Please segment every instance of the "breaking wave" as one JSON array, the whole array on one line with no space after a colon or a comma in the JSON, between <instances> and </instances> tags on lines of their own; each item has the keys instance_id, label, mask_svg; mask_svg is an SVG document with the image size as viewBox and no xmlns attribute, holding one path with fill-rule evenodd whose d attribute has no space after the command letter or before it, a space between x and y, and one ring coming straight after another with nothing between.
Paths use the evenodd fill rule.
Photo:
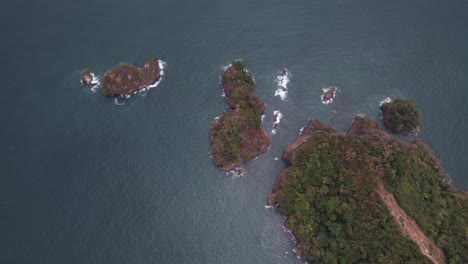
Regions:
<instances>
[{"instance_id":1,"label":"breaking wave","mask_svg":"<svg viewBox=\"0 0 468 264\"><path fill-rule=\"evenodd\" d=\"M239 177L243 177L245 174L245 170L243 168L239 167L235 167L233 170L226 172L226 176Z\"/></svg>"},{"instance_id":2,"label":"breaking wave","mask_svg":"<svg viewBox=\"0 0 468 264\"><path fill-rule=\"evenodd\" d=\"M282 72L278 77L277 75L277 88L275 91L274 96L278 97L282 100L285 100L287 97L288 92L288 88L287 86L290 81L290 74L287 68L284 68Z\"/></svg>"},{"instance_id":3,"label":"breaking wave","mask_svg":"<svg viewBox=\"0 0 468 264\"><path fill-rule=\"evenodd\" d=\"M161 69L160 74L160 78L156 82L145 87L141 89L134 93L138 93L146 91L152 88L156 87L160 84L163 79L165 74L164 70L167 64L167 63L161 60L158 60L160 69Z\"/></svg>"},{"instance_id":4,"label":"breaking wave","mask_svg":"<svg viewBox=\"0 0 468 264\"><path fill-rule=\"evenodd\" d=\"M100 80L101 77L99 75L95 75L95 73L91 72L92 78L91 84L92 85L88 86L92 92L96 92L97 88L99 88L101 83ZM83 84L84 84L82 80L81 81L81 77L80 79L80 83Z\"/></svg>"},{"instance_id":5,"label":"breaking wave","mask_svg":"<svg viewBox=\"0 0 468 264\"><path fill-rule=\"evenodd\" d=\"M271 131L274 135L275 134L277 133L276 129L277 127L280 123L283 116L283 115L279 110L275 110L273 113L276 117L276 121L275 119L273 130Z\"/></svg>"},{"instance_id":6,"label":"breaking wave","mask_svg":"<svg viewBox=\"0 0 468 264\"><path fill-rule=\"evenodd\" d=\"M125 105L125 103L120 103L117 97L116 99L115 97L114 102L116 105Z\"/></svg>"},{"instance_id":7,"label":"breaking wave","mask_svg":"<svg viewBox=\"0 0 468 264\"><path fill-rule=\"evenodd\" d=\"M390 97L386 97L385 99L379 102L379 106L381 106L385 103L389 103L393 101Z\"/></svg>"}]
</instances>

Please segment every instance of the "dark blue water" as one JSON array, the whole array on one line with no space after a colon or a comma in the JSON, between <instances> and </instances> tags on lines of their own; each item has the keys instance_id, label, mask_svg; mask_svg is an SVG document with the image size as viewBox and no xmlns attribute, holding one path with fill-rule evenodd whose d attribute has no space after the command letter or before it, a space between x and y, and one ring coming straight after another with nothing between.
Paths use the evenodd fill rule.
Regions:
<instances>
[{"instance_id":1,"label":"dark blue water","mask_svg":"<svg viewBox=\"0 0 468 264\"><path fill-rule=\"evenodd\" d=\"M342 131L347 129L358 112L378 119L379 102L387 96L413 99L418 103L423 115L421 138L432 148L458 188L468 188L468 152L466 136L468 132L468 33L468 3L464 1L348 1L168 1L69 1L5 0L0 11L2 39L0 43L2 92L1 102L0 231L0 263L301 263L290 250L295 246L290 235L281 228L282 216L264 205L276 175L287 165L278 158L286 146L295 140L301 127L312 117L329 122ZM227 177L209 160L209 128L213 119L226 108L218 79L224 67L237 58L244 59L257 81L257 93L268 103L264 126L270 132L274 121L273 110L280 110L284 115L269 151L246 166L245 177ZM143 64L147 55L157 55L167 63L165 79L159 86L125 101L125 105L119 107L111 100L80 86L78 73L85 67L99 74L123 60ZM292 75L287 99L283 101L273 96L277 86L275 79L284 67L288 67ZM323 105L320 100L322 89L333 84L339 85L340 92L332 105Z\"/></svg>"}]
</instances>

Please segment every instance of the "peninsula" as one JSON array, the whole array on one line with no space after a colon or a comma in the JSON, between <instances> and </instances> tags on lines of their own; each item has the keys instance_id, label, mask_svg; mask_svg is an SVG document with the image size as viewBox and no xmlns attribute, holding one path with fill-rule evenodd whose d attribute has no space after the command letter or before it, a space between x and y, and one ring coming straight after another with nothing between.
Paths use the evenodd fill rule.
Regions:
<instances>
[{"instance_id":1,"label":"peninsula","mask_svg":"<svg viewBox=\"0 0 468 264\"><path fill-rule=\"evenodd\" d=\"M211 128L210 135L212 147L211 152L214 162L226 171L230 171L239 164L245 162L266 151L271 141L270 137L262 127L261 115L265 112L265 104L255 93L255 84L251 73L247 70L244 62L238 60L233 62L225 71L222 75L221 80L228 104L230 109L226 111L218 118L213 121Z\"/></svg>"},{"instance_id":2,"label":"peninsula","mask_svg":"<svg viewBox=\"0 0 468 264\"><path fill-rule=\"evenodd\" d=\"M144 67L140 67L136 65L123 62L107 71L102 78L101 90L104 95L111 96L129 96L157 82L161 77L161 69L159 65L159 59L156 57L148 57Z\"/></svg>"},{"instance_id":3,"label":"peninsula","mask_svg":"<svg viewBox=\"0 0 468 264\"><path fill-rule=\"evenodd\" d=\"M384 102L381 106L382 114L385 127L393 133L397 133L407 135L417 135L419 131L420 121L420 114L416 103L410 100L397 98L397 99Z\"/></svg>"},{"instance_id":4,"label":"peninsula","mask_svg":"<svg viewBox=\"0 0 468 264\"><path fill-rule=\"evenodd\" d=\"M419 141L403 142L388 135L379 128L377 123L366 117L357 116L347 134L341 134L329 126L316 120L311 120L298 139L284 151L284 157L291 165L278 176L268 201L268 205L277 205L278 210L286 216L285 227L291 229L297 241L296 250L297 255L321 263L468 263L468 193L453 190L439 162L426 145Z\"/></svg>"}]
</instances>

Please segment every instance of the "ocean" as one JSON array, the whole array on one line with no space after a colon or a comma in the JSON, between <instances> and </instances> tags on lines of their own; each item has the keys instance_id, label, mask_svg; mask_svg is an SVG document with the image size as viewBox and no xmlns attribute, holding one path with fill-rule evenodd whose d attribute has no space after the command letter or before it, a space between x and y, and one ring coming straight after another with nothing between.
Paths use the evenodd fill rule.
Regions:
<instances>
[{"instance_id":1,"label":"ocean","mask_svg":"<svg viewBox=\"0 0 468 264\"><path fill-rule=\"evenodd\" d=\"M300 130L310 118L318 118L345 132L357 113L379 120L379 102L389 96L416 100L422 113L421 139L430 146L457 188L468 189L467 169L468 99L468 2L459 0L406 1L362 0L233 1L105 0L99 1L5 0L0 13L2 39L0 43L2 88L0 144L1 148L0 185L0 263L304 263L294 255L292 235L282 228L283 217L265 204L275 178L287 165L281 158L283 149L297 138ZM263 126L273 138L269 151L245 165L246 173L243 177L226 176L210 159L209 129L214 118L227 109L219 79L223 69L234 59L243 59L255 78L258 94L267 104ZM98 75L122 61L144 65L146 56L157 55L166 63L164 80L156 87L118 102L80 85L80 70L88 68ZM321 101L322 89L336 84L340 88L333 103L324 106ZM277 78L285 66L290 72L288 88L280 87ZM282 116L276 129L272 131L279 112Z\"/></svg>"}]
</instances>

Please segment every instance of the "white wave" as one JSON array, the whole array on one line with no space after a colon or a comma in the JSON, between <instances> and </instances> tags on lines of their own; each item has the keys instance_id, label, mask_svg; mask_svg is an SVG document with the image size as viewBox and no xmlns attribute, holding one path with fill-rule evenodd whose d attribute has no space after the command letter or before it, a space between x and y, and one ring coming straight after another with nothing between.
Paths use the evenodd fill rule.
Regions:
<instances>
[{"instance_id":1,"label":"white wave","mask_svg":"<svg viewBox=\"0 0 468 264\"><path fill-rule=\"evenodd\" d=\"M118 98L115 98L114 101L115 104L118 105L125 105L125 103L120 103L118 100Z\"/></svg>"},{"instance_id":2,"label":"white wave","mask_svg":"<svg viewBox=\"0 0 468 264\"><path fill-rule=\"evenodd\" d=\"M231 66L233 65L231 64L227 64L229 65L225 65L221 66L221 68L223 71L224 72ZM221 80L221 77L220 78Z\"/></svg>"},{"instance_id":3,"label":"white wave","mask_svg":"<svg viewBox=\"0 0 468 264\"><path fill-rule=\"evenodd\" d=\"M386 97L385 99L379 102L379 106L381 106L385 103L389 103L393 101L390 97Z\"/></svg>"},{"instance_id":4,"label":"white wave","mask_svg":"<svg viewBox=\"0 0 468 264\"><path fill-rule=\"evenodd\" d=\"M221 117L217 116L213 119L216 120L217 120Z\"/></svg>"},{"instance_id":5,"label":"white wave","mask_svg":"<svg viewBox=\"0 0 468 264\"><path fill-rule=\"evenodd\" d=\"M101 77L99 75L95 75L95 73L91 72L90 73L92 77L92 80L90 85L88 86L92 92L96 92L96 90L100 85L101 84L100 79ZM80 79L81 84L85 84L82 82L84 81Z\"/></svg>"},{"instance_id":6,"label":"white wave","mask_svg":"<svg viewBox=\"0 0 468 264\"><path fill-rule=\"evenodd\" d=\"M301 127L299 131L300 132L299 135L303 135L302 134L305 128L305 126L303 127Z\"/></svg>"},{"instance_id":7,"label":"white wave","mask_svg":"<svg viewBox=\"0 0 468 264\"><path fill-rule=\"evenodd\" d=\"M245 170L243 168L239 167L235 167L233 170L226 172L226 176L239 177L241 177L245 175Z\"/></svg>"},{"instance_id":8,"label":"white wave","mask_svg":"<svg viewBox=\"0 0 468 264\"><path fill-rule=\"evenodd\" d=\"M279 97L280 97L281 100L285 100L287 97L288 91L288 84L290 81L290 74L287 68L284 68L282 72L278 77L277 75L277 88L275 91L275 92L274 96Z\"/></svg>"},{"instance_id":9,"label":"white wave","mask_svg":"<svg viewBox=\"0 0 468 264\"><path fill-rule=\"evenodd\" d=\"M221 95L222 97L226 97L226 94L223 88L222 90L222 94Z\"/></svg>"},{"instance_id":10,"label":"white wave","mask_svg":"<svg viewBox=\"0 0 468 264\"><path fill-rule=\"evenodd\" d=\"M160 69L160 78L155 83L151 84L140 90L137 92L144 91L145 91L151 88L157 87L161 82L163 79L165 74L164 70L167 64L167 63L161 60L158 60L159 65Z\"/></svg>"},{"instance_id":11,"label":"white wave","mask_svg":"<svg viewBox=\"0 0 468 264\"><path fill-rule=\"evenodd\" d=\"M274 94L275 97L279 97L280 99L284 101L287 97L288 91L280 87L278 87Z\"/></svg>"},{"instance_id":12,"label":"white wave","mask_svg":"<svg viewBox=\"0 0 468 264\"><path fill-rule=\"evenodd\" d=\"M261 122L263 123L265 116L265 114L261 115Z\"/></svg>"},{"instance_id":13,"label":"white wave","mask_svg":"<svg viewBox=\"0 0 468 264\"><path fill-rule=\"evenodd\" d=\"M277 131L276 130L277 127L280 123L283 116L283 115L279 110L275 110L273 113L276 117L276 119L274 123L274 127L272 131L273 134L276 134Z\"/></svg>"},{"instance_id":14,"label":"white wave","mask_svg":"<svg viewBox=\"0 0 468 264\"><path fill-rule=\"evenodd\" d=\"M91 84L94 87L92 88L97 87L100 85L100 76L96 75L95 74L91 72L92 78L93 76Z\"/></svg>"},{"instance_id":15,"label":"white wave","mask_svg":"<svg viewBox=\"0 0 468 264\"><path fill-rule=\"evenodd\" d=\"M265 208L268 209L276 208L278 206L276 205L266 205L265 203Z\"/></svg>"},{"instance_id":16,"label":"white wave","mask_svg":"<svg viewBox=\"0 0 468 264\"><path fill-rule=\"evenodd\" d=\"M272 113L276 116L276 120L274 124L279 124L283 116L283 114L278 110L276 110Z\"/></svg>"},{"instance_id":17,"label":"white wave","mask_svg":"<svg viewBox=\"0 0 468 264\"><path fill-rule=\"evenodd\" d=\"M288 89L288 87L287 86L290 81L290 74L287 68L284 68L281 74L282 75L277 76L278 86L280 86L284 88L284 89Z\"/></svg>"},{"instance_id":18,"label":"white wave","mask_svg":"<svg viewBox=\"0 0 468 264\"><path fill-rule=\"evenodd\" d=\"M274 158L275 162L276 161L280 159L277 157Z\"/></svg>"}]
</instances>

